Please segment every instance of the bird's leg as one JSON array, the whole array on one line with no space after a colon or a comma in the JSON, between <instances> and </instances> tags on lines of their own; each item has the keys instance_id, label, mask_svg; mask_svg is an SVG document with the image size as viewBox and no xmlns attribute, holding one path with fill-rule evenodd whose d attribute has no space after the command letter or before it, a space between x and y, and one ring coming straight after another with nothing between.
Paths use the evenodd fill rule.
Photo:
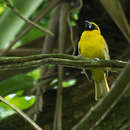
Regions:
<instances>
[{"instance_id":1,"label":"bird's leg","mask_svg":"<svg viewBox=\"0 0 130 130\"><path fill-rule=\"evenodd\" d=\"M83 68L81 73L85 75L87 80L88 86L91 86L92 84L92 82L85 70L84 68Z\"/></svg>"},{"instance_id":2,"label":"bird's leg","mask_svg":"<svg viewBox=\"0 0 130 130\"><path fill-rule=\"evenodd\" d=\"M88 80L90 83L90 81L89 77L84 68L83 68L81 72L81 74L84 74Z\"/></svg>"}]
</instances>

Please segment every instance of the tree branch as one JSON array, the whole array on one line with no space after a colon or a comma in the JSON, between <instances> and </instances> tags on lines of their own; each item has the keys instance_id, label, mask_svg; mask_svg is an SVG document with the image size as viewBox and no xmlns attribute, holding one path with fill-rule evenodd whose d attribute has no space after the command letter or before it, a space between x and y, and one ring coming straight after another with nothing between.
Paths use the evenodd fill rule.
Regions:
<instances>
[{"instance_id":1,"label":"tree branch","mask_svg":"<svg viewBox=\"0 0 130 130\"><path fill-rule=\"evenodd\" d=\"M126 93L130 86L130 77L129 79L130 73L130 61L125 68L114 83L113 84L111 87L112 88L110 92L95 105L95 107L92 107L87 114L83 117L79 123L72 128L72 130L93 130L96 126L100 124L101 122L112 109L117 103L122 96Z\"/></svg>"},{"instance_id":2,"label":"tree branch","mask_svg":"<svg viewBox=\"0 0 130 130\"><path fill-rule=\"evenodd\" d=\"M53 130L62 130L63 128L62 124L63 122L62 118L63 114L62 110L63 106L63 96L62 98L63 88L62 89L63 85L62 85L64 74L64 70L63 66L59 65L58 68L58 87L57 92L56 103L55 112L53 124L54 124L53 126ZM61 6L59 21L59 32L58 47L59 53L64 53L65 49L63 48L65 48L65 44L67 39L67 19L66 19L68 16L70 9L70 7L68 3L62 3Z\"/></svg>"},{"instance_id":3,"label":"tree branch","mask_svg":"<svg viewBox=\"0 0 130 130\"><path fill-rule=\"evenodd\" d=\"M43 32L45 32L52 36L54 36L54 34L47 29L46 29L42 27L37 24L36 24L30 20L26 18L20 13L18 9L11 4L8 0L5 0L6 3L8 7L12 9L12 11L13 11L23 20L27 23L32 25L34 27L38 29Z\"/></svg>"},{"instance_id":4,"label":"tree branch","mask_svg":"<svg viewBox=\"0 0 130 130\"><path fill-rule=\"evenodd\" d=\"M96 68L99 69L101 68L105 70L111 69L109 67L112 69L119 70L125 66L128 63L123 61L117 60L105 60L89 59L85 59L75 56L73 56L65 54L39 54L41 55L37 55L22 57L0 57L0 71L7 70L14 70L26 68L39 67L40 65L47 64L62 65L68 67L83 69L83 68L88 69Z\"/></svg>"},{"instance_id":5,"label":"tree branch","mask_svg":"<svg viewBox=\"0 0 130 130\"><path fill-rule=\"evenodd\" d=\"M49 3L46 7L42 9L39 13L33 20L33 22L37 23L35 22L37 22L42 18L50 11L59 3L60 3L60 0L51 0L53 1ZM27 26L24 30L23 28L23 31L19 34L17 35L16 40L15 38L13 42L12 40L12 44L16 43L16 42L24 36L32 27L32 25L30 24L28 25Z\"/></svg>"},{"instance_id":6,"label":"tree branch","mask_svg":"<svg viewBox=\"0 0 130 130\"><path fill-rule=\"evenodd\" d=\"M70 37L73 48L73 55L77 54L76 53L76 48L77 50L76 46L78 46L75 44L79 42L77 42L78 40L77 36L75 39L74 34L73 26L71 24L71 16L74 11L79 10L80 10L83 5L83 1L81 0L77 0L79 1L73 2L74 3L70 5L72 6L69 8L71 8L70 12L67 17L67 21L69 26L70 32Z\"/></svg>"}]
</instances>

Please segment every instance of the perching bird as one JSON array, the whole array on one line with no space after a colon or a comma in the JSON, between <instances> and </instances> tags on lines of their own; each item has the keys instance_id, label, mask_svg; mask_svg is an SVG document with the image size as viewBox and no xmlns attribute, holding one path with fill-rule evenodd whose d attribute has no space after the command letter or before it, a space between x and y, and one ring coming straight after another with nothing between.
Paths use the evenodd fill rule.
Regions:
<instances>
[{"instance_id":1,"label":"perching bird","mask_svg":"<svg viewBox=\"0 0 130 130\"><path fill-rule=\"evenodd\" d=\"M79 51L80 55L84 58L96 58L108 60L110 59L109 54L108 47L106 42L101 34L101 32L98 26L93 22L85 21L85 27L78 44ZM104 96L108 91L109 93L109 87L106 79L106 75L104 71L105 70L99 69L92 69L91 71L95 86L95 100L97 100Z\"/></svg>"}]
</instances>

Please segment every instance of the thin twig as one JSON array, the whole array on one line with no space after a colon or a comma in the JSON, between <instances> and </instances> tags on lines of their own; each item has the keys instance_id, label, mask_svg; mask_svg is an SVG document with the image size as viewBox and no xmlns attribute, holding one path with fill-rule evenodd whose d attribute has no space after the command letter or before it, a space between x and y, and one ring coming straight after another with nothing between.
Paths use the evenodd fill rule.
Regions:
<instances>
[{"instance_id":1,"label":"thin twig","mask_svg":"<svg viewBox=\"0 0 130 130\"><path fill-rule=\"evenodd\" d=\"M57 110L57 123L56 121L57 125L57 129L55 130L62 130L62 104L63 106L62 101L62 90L63 92L62 88L63 76L63 68L64 67L60 66L58 68L58 75L59 79L58 84L57 100L57 105L56 110L57 108L56 112Z\"/></svg>"},{"instance_id":2,"label":"thin twig","mask_svg":"<svg viewBox=\"0 0 130 130\"><path fill-rule=\"evenodd\" d=\"M32 25L34 27L40 30L41 31L46 33L52 36L54 36L54 34L47 29L44 28L35 23L28 19L23 16L16 7L15 7L7 0L5 0L6 3L8 7L12 9L12 11L16 13L19 17L27 23Z\"/></svg>"},{"instance_id":3,"label":"thin twig","mask_svg":"<svg viewBox=\"0 0 130 130\"><path fill-rule=\"evenodd\" d=\"M37 130L42 130L42 128L41 128L31 119L24 113L13 105L11 104L6 100L2 97L0 95L0 100L9 106L15 111L22 117L27 121Z\"/></svg>"},{"instance_id":4,"label":"thin twig","mask_svg":"<svg viewBox=\"0 0 130 130\"><path fill-rule=\"evenodd\" d=\"M34 20L32 21L36 23L37 22L42 18L52 9L61 1L59 0L53 0L48 6L42 9L36 17L37 18L32 19ZM25 35L32 27L33 26L29 24L16 38L13 42L12 40L12 44L15 43Z\"/></svg>"},{"instance_id":5,"label":"thin twig","mask_svg":"<svg viewBox=\"0 0 130 130\"><path fill-rule=\"evenodd\" d=\"M70 39L71 39L72 45L73 46L73 55L75 55L76 54L76 42L77 42L77 39L74 39L74 31L73 31L73 28L71 24L71 21L70 19L73 12L77 10L80 10L80 8L82 7L83 4L83 1L82 0L79 0L75 2L75 1L72 2L72 6L69 14L68 14L68 16L67 16L67 22L68 22L69 28L70 29ZM78 6L77 6L77 3L78 3ZM79 2L79 3L78 3Z\"/></svg>"},{"instance_id":6,"label":"thin twig","mask_svg":"<svg viewBox=\"0 0 130 130\"><path fill-rule=\"evenodd\" d=\"M62 127L62 89L63 73L64 69L62 65L61 67L59 64L58 69L58 87L57 94L56 103L56 107L54 119L54 123L53 130L60 130L64 129ZM59 43L58 47L59 45L59 53L64 53L64 47L66 42L67 36L66 37L67 31L67 21L66 17L67 17L70 10L69 4L65 3L64 2L61 6L60 16L59 25L59 40L58 45Z\"/></svg>"},{"instance_id":7,"label":"thin twig","mask_svg":"<svg viewBox=\"0 0 130 130\"><path fill-rule=\"evenodd\" d=\"M36 92L36 93L35 97L36 95L35 100L36 98L34 108L34 114L33 112L34 116L33 114L33 120L36 121L38 117L38 115L42 110L43 106L43 102L42 97L43 99L42 94L42 92L40 87L38 85L36 88L35 86Z\"/></svg>"},{"instance_id":8,"label":"thin twig","mask_svg":"<svg viewBox=\"0 0 130 130\"><path fill-rule=\"evenodd\" d=\"M12 50L8 50L7 53L5 52L4 55L5 56L27 56L32 55L41 54L41 49L34 49L30 47L31 48L24 49L26 48L19 48ZM4 56L2 55L1 54L3 52L6 50L0 49L0 53L1 56Z\"/></svg>"},{"instance_id":9,"label":"thin twig","mask_svg":"<svg viewBox=\"0 0 130 130\"><path fill-rule=\"evenodd\" d=\"M127 126L128 128L130 126L130 122L128 121L129 122L124 122L124 123L119 130L128 130Z\"/></svg>"},{"instance_id":10,"label":"thin twig","mask_svg":"<svg viewBox=\"0 0 130 130\"><path fill-rule=\"evenodd\" d=\"M56 99L56 104L54 117L53 126L53 130L62 130L62 88L63 74L63 67L62 66L58 66L58 76L59 80L58 83L58 87Z\"/></svg>"}]
</instances>

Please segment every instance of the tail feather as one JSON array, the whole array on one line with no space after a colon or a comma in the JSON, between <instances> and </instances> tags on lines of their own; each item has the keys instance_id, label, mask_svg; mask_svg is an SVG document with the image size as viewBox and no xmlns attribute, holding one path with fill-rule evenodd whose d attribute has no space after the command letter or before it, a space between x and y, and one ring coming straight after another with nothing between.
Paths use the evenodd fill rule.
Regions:
<instances>
[{"instance_id":1,"label":"tail feather","mask_svg":"<svg viewBox=\"0 0 130 130\"><path fill-rule=\"evenodd\" d=\"M98 100L105 95L107 95L105 94L109 92L109 87L106 79L106 75L104 72L102 76L100 75L102 78L101 77L99 81L95 76L96 75L93 75L94 79L95 89L95 100ZM101 74L100 72L99 74Z\"/></svg>"}]
</instances>

